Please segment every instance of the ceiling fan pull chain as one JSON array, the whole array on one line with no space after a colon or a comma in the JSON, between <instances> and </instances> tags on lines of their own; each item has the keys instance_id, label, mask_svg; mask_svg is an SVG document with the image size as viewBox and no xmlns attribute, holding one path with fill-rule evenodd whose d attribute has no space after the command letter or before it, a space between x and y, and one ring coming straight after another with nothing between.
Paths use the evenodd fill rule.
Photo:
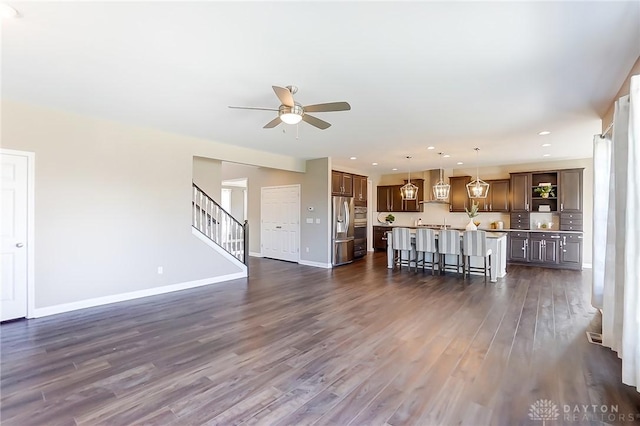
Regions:
<instances>
[{"instance_id":1,"label":"ceiling fan pull chain","mask_svg":"<svg viewBox=\"0 0 640 426\"><path fill-rule=\"evenodd\" d=\"M299 124L296 124L296 140L300 139L299 138Z\"/></svg>"}]
</instances>

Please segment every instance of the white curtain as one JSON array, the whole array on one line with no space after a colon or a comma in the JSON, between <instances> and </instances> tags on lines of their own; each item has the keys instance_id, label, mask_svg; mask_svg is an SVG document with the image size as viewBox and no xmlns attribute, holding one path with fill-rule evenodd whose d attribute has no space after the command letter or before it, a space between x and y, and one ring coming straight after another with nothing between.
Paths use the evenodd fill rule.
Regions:
<instances>
[{"instance_id":1,"label":"white curtain","mask_svg":"<svg viewBox=\"0 0 640 426\"><path fill-rule=\"evenodd\" d=\"M598 213L598 222L594 222L594 228L600 226L599 235L605 243L603 260L594 263L594 287L594 306L598 303L598 293L602 293L603 326L602 324L603 344L617 352L622 361L622 379L624 383L634 386L640 391L640 76L632 76L630 94L616 101L610 158L609 195L603 195L603 191L594 192L594 206L608 205L608 211ZM600 174L607 167L603 166L593 170L596 179L603 178ZM607 224L605 233L602 219L606 215ZM594 155L603 146L594 146ZM597 253L601 256L604 248L599 247ZM594 249L598 242L594 231ZM603 158L599 154L599 162ZM595 287L601 285L601 290Z\"/></svg>"},{"instance_id":2,"label":"white curtain","mask_svg":"<svg viewBox=\"0 0 640 426\"><path fill-rule=\"evenodd\" d=\"M593 204L593 241L592 256L593 262L592 299L591 303L595 308L603 309L603 300L605 276L605 261L607 249L607 244L606 244L609 220L609 202L610 180L611 158L611 140L608 136L594 135L594 142L593 158L594 168L594 179L593 184L594 200L599 200Z\"/></svg>"}]
</instances>

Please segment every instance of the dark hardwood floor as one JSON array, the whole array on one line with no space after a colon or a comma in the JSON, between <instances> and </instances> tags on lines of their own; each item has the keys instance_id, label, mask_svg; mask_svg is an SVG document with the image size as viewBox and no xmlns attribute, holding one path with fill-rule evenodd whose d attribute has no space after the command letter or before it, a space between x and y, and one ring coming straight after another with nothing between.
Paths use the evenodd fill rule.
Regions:
<instances>
[{"instance_id":1,"label":"dark hardwood floor","mask_svg":"<svg viewBox=\"0 0 640 426\"><path fill-rule=\"evenodd\" d=\"M265 259L251 259L251 278L38 319L1 325L1 425L146 424L199 425L203 424L318 425L543 425L542 421L529 418L530 406L543 398L558 406L559 417L546 420L546 425L577 424L629 424L640 421L640 394L620 380L620 361L611 350L588 343L584 331L600 329L600 315L588 304L590 273L511 266L505 279L485 285L481 277L474 277L466 287L452 274L443 277L386 270L384 253L375 253L351 265L328 270ZM614 418L602 414L603 406L619 410ZM592 406L575 415L574 406Z\"/></svg>"}]
</instances>

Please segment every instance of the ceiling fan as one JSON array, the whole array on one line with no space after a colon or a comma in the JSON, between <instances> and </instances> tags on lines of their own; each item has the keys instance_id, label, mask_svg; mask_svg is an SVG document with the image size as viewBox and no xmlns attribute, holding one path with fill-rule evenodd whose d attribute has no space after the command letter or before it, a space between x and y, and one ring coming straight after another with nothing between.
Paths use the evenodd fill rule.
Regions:
<instances>
[{"instance_id":1,"label":"ceiling fan","mask_svg":"<svg viewBox=\"0 0 640 426\"><path fill-rule=\"evenodd\" d=\"M298 88L295 86L287 86L286 88L275 86L272 87L281 104L278 108L246 107L230 106L228 108L241 109L277 111L279 116L266 124L263 128L272 128L283 122L287 124L297 124L302 120L322 130L327 129L332 124L307 114L310 112L321 112L344 111L352 109L348 102L335 102L303 106L299 103L294 101L293 94L297 93Z\"/></svg>"}]
</instances>

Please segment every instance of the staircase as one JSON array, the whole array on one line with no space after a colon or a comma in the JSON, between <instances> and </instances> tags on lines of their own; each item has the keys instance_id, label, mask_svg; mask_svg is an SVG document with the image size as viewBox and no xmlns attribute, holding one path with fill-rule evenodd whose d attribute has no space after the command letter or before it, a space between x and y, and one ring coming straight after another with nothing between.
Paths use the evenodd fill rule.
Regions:
<instances>
[{"instance_id":1,"label":"staircase","mask_svg":"<svg viewBox=\"0 0 640 426\"><path fill-rule=\"evenodd\" d=\"M240 223L194 183L193 182L192 203L192 226L209 239L245 265L248 265L248 221Z\"/></svg>"}]
</instances>

